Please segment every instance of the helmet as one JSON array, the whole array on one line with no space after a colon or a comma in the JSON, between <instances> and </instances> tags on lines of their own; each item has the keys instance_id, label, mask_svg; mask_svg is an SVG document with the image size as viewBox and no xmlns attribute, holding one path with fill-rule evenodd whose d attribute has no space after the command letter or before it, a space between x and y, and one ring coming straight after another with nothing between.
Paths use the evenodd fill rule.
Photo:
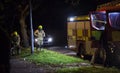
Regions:
<instances>
[{"instance_id":1,"label":"helmet","mask_svg":"<svg viewBox=\"0 0 120 73\"><path fill-rule=\"evenodd\" d=\"M13 31L15 32L13 33L14 35L18 35L17 31Z\"/></svg>"},{"instance_id":2,"label":"helmet","mask_svg":"<svg viewBox=\"0 0 120 73\"><path fill-rule=\"evenodd\" d=\"M38 29L42 29L43 28L41 24L40 26L39 24Z\"/></svg>"}]
</instances>

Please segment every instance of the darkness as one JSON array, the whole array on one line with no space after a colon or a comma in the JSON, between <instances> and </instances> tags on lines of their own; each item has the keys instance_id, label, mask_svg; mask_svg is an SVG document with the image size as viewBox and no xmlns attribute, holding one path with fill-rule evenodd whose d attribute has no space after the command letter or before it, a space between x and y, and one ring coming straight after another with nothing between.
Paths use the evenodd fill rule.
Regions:
<instances>
[{"instance_id":1,"label":"darkness","mask_svg":"<svg viewBox=\"0 0 120 73\"><path fill-rule=\"evenodd\" d=\"M33 25L33 29L35 30L39 24L43 25L43 29L45 30L46 34L53 36L53 42L54 40L53 44L56 45L61 45L65 46L67 43L67 28L66 30L67 26L67 17L80 15L84 15L89 13L89 11L95 11L98 4L99 4L106 2L111 0L104 0L105 1L101 0L78 0L79 2L79 3L75 5L71 4L71 1L73 0L69 0L67 1L69 2L65 2L68 0L30 0L32 1L32 13ZM27 4L29 4L29 0L20 0L22 1L15 0L5 0L9 2L7 3L4 2L6 1L2 1L5 8L3 9L6 9L2 12L0 12L1 13L2 13L1 15L5 14L5 17L8 17L3 19L5 22L4 21L3 26L5 26L7 30L10 33L15 30L16 30L20 31L20 27L19 20L20 13L18 11L19 6L18 5L22 2L22 5L25 6ZM26 19L27 27L29 31L30 29L30 21L29 14ZM30 32L28 32L29 34L30 36ZM8 27L9 25L9 29Z\"/></svg>"},{"instance_id":2,"label":"darkness","mask_svg":"<svg viewBox=\"0 0 120 73\"><path fill-rule=\"evenodd\" d=\"M57 45L66 45L67 43L67 30L66 32L67 24L67 17L71 16L84 15L89 13L89 11L95 11L98 4L99 4L110 1L112 0L78 0L79 2L79 3L75 5L71 4L71 1L73 0L31 0L32 2L32 6L33 8L32 13L33 25L33 29L35 30L39 24L43 25L43 29L45 30L46 34L53 36L54 40L54 44ZM4 7L3 9L2 8L0 9L4 11L0 11L0 16L2 16L4 17L2 21L0 18L0 22L2 25L2 27L6 27L6 31L10 32L9 33L9 35L12 31L16 30L20 31L19 17L20 13L18 11L19 6L18 5L22 2L22 5L29 4L29 0L20 0L22 1L15 0L1 0L1 1L0 5ZM29 14L26 19L27 27L29 31L30 29L30 21ZM29 34L31 33L29 32L28 32ZM9 25L9 29L8 27ZM66 2L67 1L69 2Z\"/></svg>"},{"instance_id":3,"label":"darkness","mask_svg":"<svg viewBox=\"0 0 120 73\"><path fill-rule=\"evenodd\" d=\"M59 0L46 0L39 2L40 4L39 8L35 10L33 10L33 25L35 30L39 24L43 25L45 32L50 35L53 36L54 40L54 44L57 45L66 45L67 43L67 38L66 33L67 35L66 31L67 33L66 29L67 31L66 27L67 29L67 17L72 16L87 14L88 14L88 12L96 9L96 3L94 2L83 0L83 1L81 0L79 5L75 6L73 6L64 2L65 1ZM34 3L38 2L36 1L37 2L33 2L33 7L34 5Z\"/></svg>"},{"instance_id":4,"label":"darkness","mask_svg":"<svg viewBox=\"0 0 120 73\"><path fill-rule=\"evenodd\" d=\"M67 17L72 16L87 14L90 12L88 11L92 11L96 10L96 6L99 4L109 1L112 1L110 0L80 0L79 4L75 6L70 4L69 2L67 3L65 3L65 0L32 0L33 10L33 18L32 16L33 22L33 26L34 30L36 29L39 24L43 25L43 29L45 30L46 34L53 36L54 45L60 45L65 46L67 43L67 30L66 32L67 24ZM19 27L20 27L19 24L18 16L16 14L17 6L21 0L1 0L0 3L0 34L3 34L0 37L0 45L1 43L0 50L0 59L1 57L0 64L0 73L10 73L6 71L9 71L9 57L10 43L9 39L8 34L9 33L14 30L20 30ZM27 24L29 25L29 15L27 18ZM28 0L24 0L24 2ZM5 27L7 29L4 29ZM4 2L6 1L7 3ZM7 34L5 33L8 32ZM3 9L2 7L3 5ZM27 27L29 28L29 26ZM2 28L3 26L4 28Z\"/></svg>"},{"instance_id":5,"label":"darkness","mask_svg":"<svg viewBox=\"0 0 120 73\"><path fill-rule=\"evenodd\" d=\"M10 57L10 53L9 55L10 51L10 41L8 40L10 40L8 36L6 35L4 31L0 29L0 34L2 34L0 37L0 59L1 57L0 62L0 73L9 73L10 71L9 72L10 68L9 61Z\"/></svg>"},{"instance_id":6,"label":"darkness","mask_svg":"<svg viewBox=\"0 0 120 73\"><path fill-rule=\"evenodd\" d=\"M54 45L64 45L64 47L67 43L67 17L71 16L84 15L89 13L89 11L95 11L98 3L99 4L109 1L107 0L103 2L103 0L100 0L99 2L96 0L80 0L78 5L72 5L69 3L65 3L65 0L40 0L42 1L37 0L33 0L32 4L34 8L34 5L35 7L36 3L39 3L40 6L35 10L33 10L33 24L34 30L36 29L39 24L43 25L45 32L50 35L53 36L54 40Z\"/></svg>"}]
</instances>

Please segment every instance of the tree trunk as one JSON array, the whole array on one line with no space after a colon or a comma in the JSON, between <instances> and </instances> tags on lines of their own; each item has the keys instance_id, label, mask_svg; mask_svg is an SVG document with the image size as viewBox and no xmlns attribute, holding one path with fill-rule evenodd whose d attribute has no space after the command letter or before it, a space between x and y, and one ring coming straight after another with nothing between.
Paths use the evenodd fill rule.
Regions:
<instances>
[{"instance_id":1,"label":"tree trunk","mask_svg":"<svg viewBox=\"0 0 120 73\"><path fill-rule=\"evenodd\" d=\"M29 43L28 39L27 30L25 22L25 17L21 16L20 21L21 31L21 35L22 41L21 39L22 42L22 46L25 47L29 47Z\"/></svg>"}]
</instances>

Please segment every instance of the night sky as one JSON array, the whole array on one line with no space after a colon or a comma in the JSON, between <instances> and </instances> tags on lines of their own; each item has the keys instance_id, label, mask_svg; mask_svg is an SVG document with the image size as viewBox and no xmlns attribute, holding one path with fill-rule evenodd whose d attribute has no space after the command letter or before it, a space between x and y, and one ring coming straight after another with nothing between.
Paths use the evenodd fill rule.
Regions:
<instances>
[{"instance_id":1,"label":"night sky","mask_svg":"<svg viewBox=\"0 0 120 73\"><path fill-rule=\"evenodd\" d=\"M96 3L89 1L86 2L85 0L81 1L83 0L81 0L79 5L75 6L69 5L71 4L68 4L61 0L47 0L40 2L40 6L37 10L33 11L33 24L40 24L44 25L47 29L63 29L64 26L63 25L65 24L67 17L77 15L85 14L89 11L95 10L96 8Z\"/></svg>"},{"instance_id":2,"label":"night sky","mask_svg":"<svg viewBox=\"0 0 120 73\"><path fill-rule=\"evenodd\" d=\"M45 29L46 34L48 34L52 36L53 36L54 40L54 44L58 45L62 44L60 45L66 45L67 41L66 38L67 40L67 28L66 30L67 26L67 17L80 15L84 15L89 13L89 11L95 11L98 3L99 4L100 4L106 2L110 0L104 0L105 1L101 0L99 0L99 2L96 0L80 0L79 4L75 6L74 6L69 3L65 3L65 0L44 0L38 1L40 0L35 0L33 1L33 5L34 7L35 3L39 3L40 6L35 10L33 12L33 22L34 30L36 29L39 24L43 25L44 31Z\"/></svg>"},{"instance_id":3,"label":"night sky","mask_svg":"<svg viewBox=\"0 0 120 73\"><path fill-rule=\"evenodd\" d=\"M56 45L66 45L67 41L67 17L88 14L90 10L91 11L95 11L98 4L105 3L103 2L112 1L110 0L79 0L79 4L75 5L70 4L71 0L67 3L66 4L65 0L31 0L32 1L32 5L33 9L32 12L33 26L33 30L35 30L38 26L39 25L43 25L43 28L47 35L51 35L53 37L53 41L55 42L52 42ZM6 23L12 25L10 26L9 27L9 31L12 32L14 30L19 30L20 27L19 22L19 17L17 17L18 12L15 11L18 9L16 5L17 5L22 2L19 0L20 1L16 0L13 0L13 1L15 2L12 2L12 0L10 0L8 0L9 1L11 1L7 4L4 4L5 8L5 10L3 12L7 18L5 18ZM27 20L26 23L28 25L27 27L30 31L30 21L29 14L26 19ZM30 0L24 0L22 1L28 3L29 3L28 1ZM1 4L3 2L2 0ZM2 16L2 11L1 14ZM5 0L6 2L7 0L6 0ZM6 26L8 26L7 24Z\"/></svg>"}]
</instances>

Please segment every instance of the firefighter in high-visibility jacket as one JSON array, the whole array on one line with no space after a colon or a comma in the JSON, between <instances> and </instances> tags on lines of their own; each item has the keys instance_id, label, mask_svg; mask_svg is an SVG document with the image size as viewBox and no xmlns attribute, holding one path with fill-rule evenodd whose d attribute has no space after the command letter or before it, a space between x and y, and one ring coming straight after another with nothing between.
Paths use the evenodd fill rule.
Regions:
<instances>
[{"instance_id":1,"label":"firefighter in high-visibility jacket","mask_svg":"<svg viewBox=\"0 0 120 73\"><path fill-rule=\"evenodd\" d=\"M20 35L16 32L18 31L14 31L11 35L11 45L12 43L11 51L11 55L18 54L20 54L20 48L21 50L20 45Z\"/></svg>"},{"instance_id":2,"label":"firefighter in high-visibility jacket","mask_svg":"<svg viewBox=\"0 0 120 73\"><path fill-rule=\"evenodd\" d=\"M39 25L37 30L35 30L34 34L35 38L35 42L37 50L41 50L43 44L43 40L45 36L45 33L43 29L42 25Z\"/></svg>"}]
</instances>

